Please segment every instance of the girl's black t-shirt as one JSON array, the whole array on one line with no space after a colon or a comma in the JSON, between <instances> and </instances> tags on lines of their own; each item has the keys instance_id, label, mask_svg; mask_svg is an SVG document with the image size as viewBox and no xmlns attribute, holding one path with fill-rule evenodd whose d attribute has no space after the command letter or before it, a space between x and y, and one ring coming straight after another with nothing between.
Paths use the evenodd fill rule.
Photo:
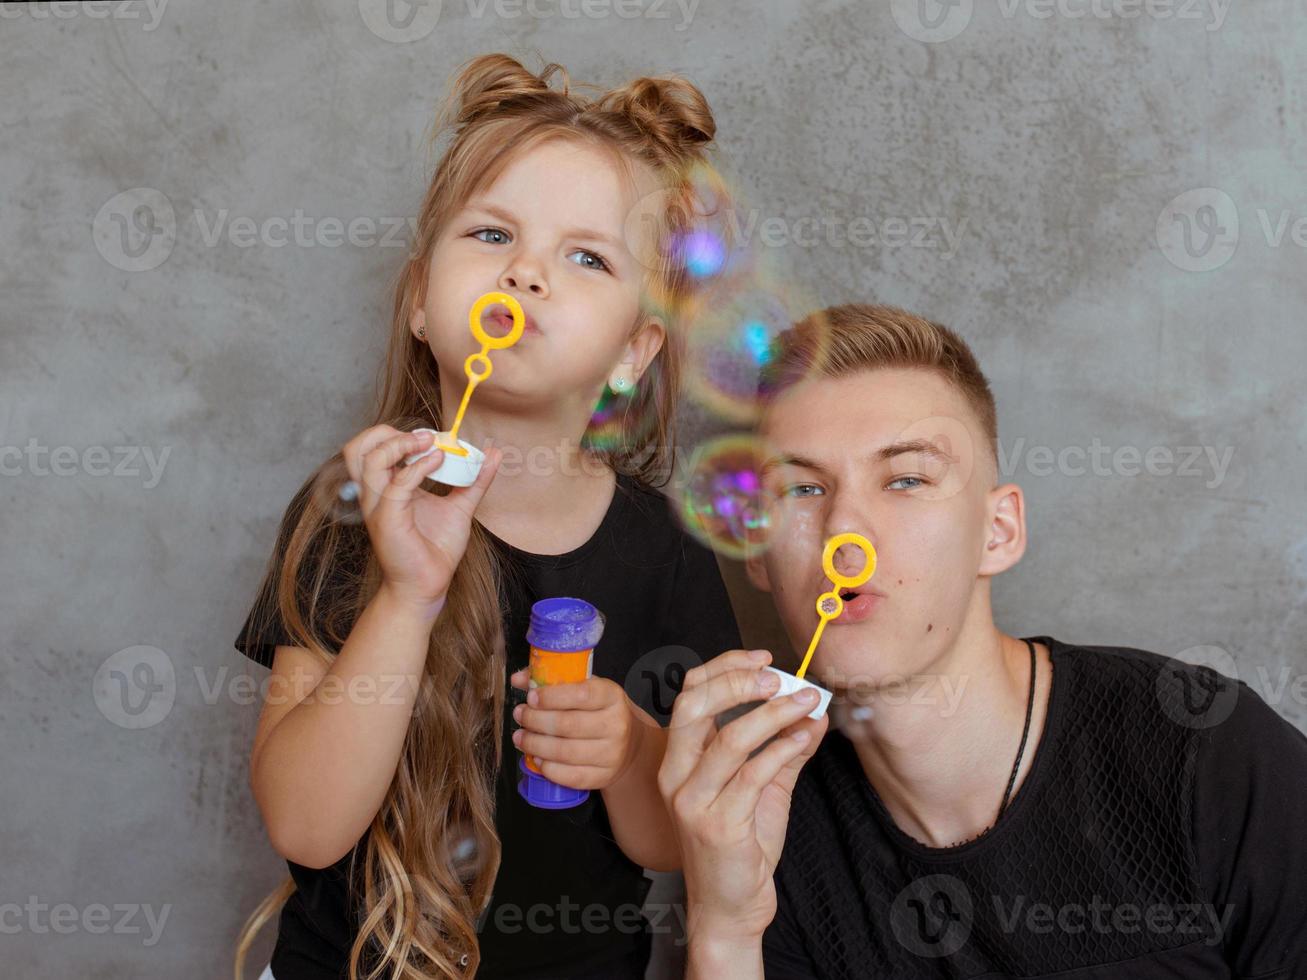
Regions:
<instances>
[{"instance_id":1,"label":"girl's black t-shirt","mask_svg":"<svg viewBox=\"0 0 1307 980\"><path fill-rule=\"evenodd\" d=\"M500 557L507 661L502 763L496 789L496 823L503 850L491 902L479 921L482 978L642 978L650 947L649 924L640 912L650 881L616 844L599 790L575 808L553 811L531 807L517 792L519 752L512 743L512 709L526 697L508 684L507 676L528 664L527 627L532 603L542 598L569 596L588 600L605 615L605 629L593 657L593 673L621 684L632 700L665 726L686 670L740 644L739 632L714 554L679 528L662 493L622 475L601 525L586 543L564 555L527 554L490 535ZM314 869L287 862L298 889L283 906L271 967L277 980L334 980L345 977L349 951L357 934L358 908L348 896L350 858L366 840L366 834L353 851L330 868ZM268 615L270 596L259 595L234 646L264 667L271 665L276 645L292 643L276 614ZM303 490L284 515L276 555L280 556L303 501Z\"/></svg>"}]
</instances>

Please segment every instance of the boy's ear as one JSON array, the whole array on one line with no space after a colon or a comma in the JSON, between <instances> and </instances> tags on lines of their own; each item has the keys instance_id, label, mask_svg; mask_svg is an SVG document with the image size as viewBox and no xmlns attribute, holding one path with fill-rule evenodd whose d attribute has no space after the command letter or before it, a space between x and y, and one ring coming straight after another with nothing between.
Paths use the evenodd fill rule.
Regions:
<instances>
[{"instance_id":1,"label":"boy's ear","mask_svg":"<svg viewBox=\"0 0 1307 980\"><path fill-rule=\"evenodd\" d=\"M744 561L747 577L751 584L761 592L770 593L771 589L769 576L761 552L751 550L746 556Z\"/></svg>"},{"instance_id":2,"label":"boy's ear","mask_svg":"<svg viewBox=\"0 0 1307 980\"><path fill-rule=\"evenodd\" d=\"M1004 484L990 491L987 496L987 505L989 522L987 538L981 555L979 575L997 575L1015 566L1024 554L1027 542L1023 491L1015 484Z\"/></svg>"}]
</instances>

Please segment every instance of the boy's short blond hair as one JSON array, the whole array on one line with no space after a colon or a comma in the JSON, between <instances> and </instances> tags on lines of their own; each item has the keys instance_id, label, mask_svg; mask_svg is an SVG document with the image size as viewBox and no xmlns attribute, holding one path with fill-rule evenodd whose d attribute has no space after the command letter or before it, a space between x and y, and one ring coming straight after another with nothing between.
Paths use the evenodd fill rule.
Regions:
<instances>
[{"instance_id":1,"label":"boy's short blond hair","mask_svg":"<svg viewBox=\"0 0 1307 980\"><path fill-rule=\"evenodd\" d=\"M811 377L839 378L858 371L885 368L916 368L935 372L955 387L971 407L997 464L997 412L992 392L975 356L964 340L950 328L891 306L867 304L845 304L814 312L781 334L772 345L760 379L759 392L765 405L796 382Z\"/></svg>"}]
</instances>

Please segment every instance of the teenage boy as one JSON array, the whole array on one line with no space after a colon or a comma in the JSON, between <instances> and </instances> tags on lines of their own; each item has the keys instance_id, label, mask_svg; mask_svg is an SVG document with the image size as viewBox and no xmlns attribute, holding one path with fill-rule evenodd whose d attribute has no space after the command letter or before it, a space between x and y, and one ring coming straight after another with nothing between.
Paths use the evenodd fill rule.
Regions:
<instances>
[{"instance_id":1,"label":"teenage boy","mask_svg":"<svg viewBox=\"0 0 1307 980\"><path fill-rule=\"evenodd\" d=\"M802 651L817 624L816 597L829 587L819 561L825 540L841 532L859 532L875 546L879 564L867 584L843 595L843 612L826 630L807 675L836 694L821 720L805 718L813 702L778 697L721 725L722 712L775 692L762 660L734 650L690 672L675 706L659 785L680 835L689 905L688 976L695 978L1056 977L1061 979L1307 977L1307 740L1242 682L1146 651L1005 635L993 621L990 583L1020 560L1027 546L1025 500L1018 485L998 482L996 412L988 384L967 344L949 329L892 308L854 305L815 313L784 336L764 377L764 488L776 501L780 533L747 567L753 583L772 593L790 639ZM846 545L835 557L841 574L855 574L863 559Z\"/></svg>"}]
</instances>

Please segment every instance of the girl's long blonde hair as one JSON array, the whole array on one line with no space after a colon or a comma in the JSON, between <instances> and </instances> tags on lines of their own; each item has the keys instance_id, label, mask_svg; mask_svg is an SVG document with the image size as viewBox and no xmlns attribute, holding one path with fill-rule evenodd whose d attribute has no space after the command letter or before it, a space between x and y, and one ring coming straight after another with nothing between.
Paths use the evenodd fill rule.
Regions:
<instances>
[{"instance_id":1,"label":"girl's long blonde hair","mask_svg":"<svg viewBox=\"0 0 1307 980\"><path fill-rule=\"evenodd\" d=\"M474 194L491 183L517 153L551 139L581 140L613 152L624 166L643 165L659 182L660 194L650 282L668 338L617 418L618 439L588 445L614 468L656 485L666 482L672 464L681 339L676 320L695 290L675 247L702 211L690 173L701 166L716 125L699 89L680 78L640 78L589 99L571 93L565 70L551 63L536 75L509 56L498 54L475 58L460 71L436 131L453 133L423 199L413 248L397 279L389 340L372 424L443 429L438 371L428 348L410 333L410 315L424 303L431 252L447 220ZM349 977L418 980L472 976L480 962L475 922L487 905L501 855L493 814L506 680L498 569L492 543L475 522L467 550L452 581L446 604L433 629L417 700L396 774L362 848L356 848L349 863L351 896L358 910L358 934L350 952ZM319 489L342 465L339 452L311 475L289 506L260 594L267 617L280 616L295 642L331 662L381 581L364 528L338 521ZM238 938L235 972L239 980L252 939L296 890L289 876L253 913Z\"/></svg>"}]
</instances>

